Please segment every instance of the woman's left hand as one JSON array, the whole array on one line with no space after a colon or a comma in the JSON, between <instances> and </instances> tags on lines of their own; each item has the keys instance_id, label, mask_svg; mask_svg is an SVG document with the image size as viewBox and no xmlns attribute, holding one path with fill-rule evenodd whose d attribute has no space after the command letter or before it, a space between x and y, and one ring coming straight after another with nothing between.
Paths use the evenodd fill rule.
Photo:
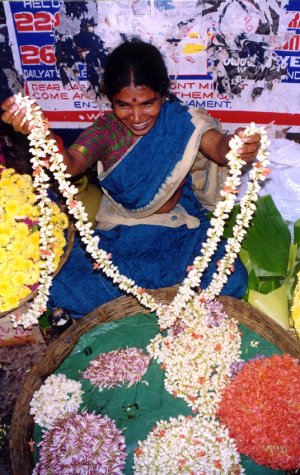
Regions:
<instances>
[{"instance_id":1,"label":"woman's left hand","mask_svg":"<svg viewBox=\"0 0 300 475\"><path fill-rule=\"evenodd\" d=\"M260 147L260 134L258 133L248 136L244 136L244 130L246 129L241 128L237 128L234 135L238 135L241 139L243 143L243 144L237 151L239 158L247 163L252 161L255 160L258 151Z\"/></svg>"}]
</instances>

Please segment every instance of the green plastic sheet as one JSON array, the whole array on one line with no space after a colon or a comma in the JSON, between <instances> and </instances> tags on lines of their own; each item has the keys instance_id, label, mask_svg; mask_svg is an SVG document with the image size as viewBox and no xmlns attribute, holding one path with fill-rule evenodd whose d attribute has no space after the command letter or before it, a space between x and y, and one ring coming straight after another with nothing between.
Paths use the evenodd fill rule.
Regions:
<instances>
[{"instance_id":1,"label":"green plastic sheet","mask_svg":"<svg viewBox=\"0 0 300 475\"><path fill-rule=\"evenodd\" d=\"M79 342L57 370L56 374L63 373L70 379L81 380L84 392L83 403L81 409L86 408L91 412L106 414L114 420L125 436L128 455L125 470L126 475L133 475L133 453L138 441L145 439L157 421L176 417L180 414L191 416L192 412L183 399L175 398L164 389L164 372L156 362L152 360L145 375L139 383L129 388L124 385L113 389L100 391L87 380L81 378L81 373L97 355L103 352L108 352L118 348L135 347L146 349L150 341L159 331L156 314L138 314L120 320L99 325L81 337ZM246 360L258 355L270 356L281 351L262 337L240 324L240 329L242 333L242 357ZM242 462L247 474L259 475L284 474L283 472L256 465L250 458L242 456ZM41 429L36 425L34 438L37 442L41 437Z\"/></svg>"}]
</instances>

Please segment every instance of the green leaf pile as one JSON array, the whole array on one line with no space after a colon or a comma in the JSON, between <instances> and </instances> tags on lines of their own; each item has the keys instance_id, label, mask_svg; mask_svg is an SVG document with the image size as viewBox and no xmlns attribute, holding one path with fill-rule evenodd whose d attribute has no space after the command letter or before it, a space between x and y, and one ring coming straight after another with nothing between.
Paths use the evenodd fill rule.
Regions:
<instances>
[{"instance_id":1,"label":"green leaf pile","mask_svg":"<svg viewBox=\"0 0 300 475\"><path fill-rule=\"evenodd\" d=\"M290 309L292 297L296 282L296 275L300 268L300 219L294 223L294 236L292 240L287 222L282 217L271 196L267 195L257 200L257 208L247 234L242 244L242 248L239 256L247 269L249 278L247 291L244 296L245 300L275 320L286 329L290 328ZM229 237L235 222L235 217L239 211L239 206L236 206L226 227L225 237Z\"/></svg>"}]
</instances>

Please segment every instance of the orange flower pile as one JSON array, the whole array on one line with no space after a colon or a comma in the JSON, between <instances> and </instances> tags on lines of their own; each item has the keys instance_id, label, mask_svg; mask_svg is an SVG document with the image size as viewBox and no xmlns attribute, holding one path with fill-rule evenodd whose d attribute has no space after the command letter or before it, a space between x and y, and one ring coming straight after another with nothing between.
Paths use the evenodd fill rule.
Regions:
<instances>
[{"instance_id":1,"label":"orange flower pile","mask_svg":"<svg viewBox=\"0 0 300 475\"><path fill-rule=\"evenodd\" d=\"M256 360L248 361L227 386L224 391L217 414L220 419L229 429L229 435L235 439L239 452L250 456L256 463L276 469L288 470L300 468L300 365L298 360L288 355L284 354Z\"/></svg>"}]
</instances>

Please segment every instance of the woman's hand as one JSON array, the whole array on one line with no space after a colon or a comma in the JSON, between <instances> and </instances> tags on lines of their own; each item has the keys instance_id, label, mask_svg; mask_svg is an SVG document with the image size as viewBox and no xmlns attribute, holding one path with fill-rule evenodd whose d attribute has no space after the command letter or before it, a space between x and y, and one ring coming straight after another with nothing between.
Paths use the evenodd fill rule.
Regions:
<instances>
[{"instance_id":1,"label":"woman's hand","mask_svg":"<svg viewBox=\"0 0 300 475\"><path fill-rule=\"evenodd\" d=\"M200 146L200 151L207 157L219 165L224 165L228 162L226 156L230 149L229 143L233 135L226 135L216 130L213 129L209 130L203 135ZM239 158L247 163L255 160L258 151L260 147L260 134L256 133L250 136L244 136L244 128L237 128L234 134L239 136L243 143L243 144L237 151Z\"/></svg>"},{"instance_id":2,"label":"woman's hand","mask_svg":"<svg viewBox=\"0 0 300 475\"><path fill-rule=\"evenodd\" d=\"M252 135L248 136L244 136L244 130L246 129L241 128L237 128L234 134L239 136L243 143L243 144L237 151L237 153L240 159L248 163L254 160L255 160L258 151L260 147L260 134L256 133Z\"/></svg>"},{"instance_id":3,"label":"woman's hand","mask_svg":"<svg viewBox=\"0 0 300 475\"><path fill-rule=\"evenodd\" d=\"M20 108L16 101L15 96L11 96L2 103L1 106L2 110L4 111L1 116L2 121L8 124L12 125L15 131L19 132L26 135L30 133L31 129L29 122L25 119L26 113L25 109ZM38 107L37 103L33 103L31 107Z\"/></svg>"}]
</instances>

